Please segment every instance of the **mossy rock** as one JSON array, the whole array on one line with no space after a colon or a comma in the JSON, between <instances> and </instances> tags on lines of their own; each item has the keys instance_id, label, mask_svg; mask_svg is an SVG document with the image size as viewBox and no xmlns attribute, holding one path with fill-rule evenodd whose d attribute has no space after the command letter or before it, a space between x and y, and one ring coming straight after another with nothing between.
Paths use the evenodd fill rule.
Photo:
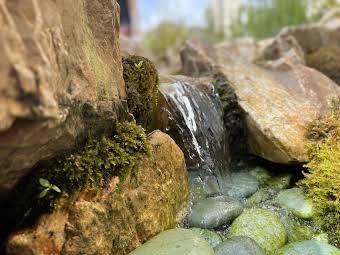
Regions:
<instances>
[{"instance_id":1,"label":"mossy rock","mask_svg":"<svg viewBox=\"0 0 340 255\"><path fill-rule=\"evenodd\" d=\"M272 255L275 251L279 249L286 243L287 239L287 234L285 228L276 214L270 211L265 209L251 209L244 212L233 222L229 234L229 238L240 236L246 236L253 239L265 252L268 255Z\"/></svg>"},{"instance_id":2,"label":"mossy rock","mask_svg":"<svg viewBox=\"0 0 340 255\"><path fill-rule=\"evenodd\" d=\"M285 227L287 233L288 243L298 242L299 241L308 240L313 238L317 235L316 230L312 227L306 224L301 223L287 216L288 217L281 218L280 217L281 221Z\"/></svg>"},{"instance_id":3,"label":"mossy rock","mask_svg":"<svg viewBox=\"0 0 340 255\"><path fill-rule=\"evenodd\" d=\"M149 130L153 128L156 115L157 107L158 87L159 79L157 70L153 63L149 60L143 57L139 56L135 56L131 55L123 58L123 75L126 86L128 97L127 101L130 112L133 114L138 123Z\"/></svg>"},{"instance_id":4,"label":"mossy rock","mask_svg":"<svg viewBox=\"0 0 340 255\"><path fill-rule=\"evenodd\" d=\"M289 244L284 247L279 251L275 254L278 255L340 255L340 250L335 247L323 242L312 240L305 240L305 241Z\"/></svg>"},{"instance_id":5,"label":"mossy rock","mask_svg":"<svg viewBox=\"0 0 340 255\"><path fill-rule=\"evenodd\" d=\"M340 47L336 46L324 46L306 56L306 61L307 65L318 70L327 76L339 85L340 85Z\"/></svg>"},{"instance_id":6,"label":"mossy rock","mask_svg":"<svg viewBox=\"0 0 340 255\"><path fill-rule=\"evenodd\" d=\"M272 176L272 174L266 169L258 166L253 168L249 171L250 175L254 176L259 182L261 185L265 184L269 181Z\"/></svg>"},{"instance_id":7,"label":"mossy rock","mask_svg":"<svg viewBox=\"0 0 340 255\"><path fill-rule=\"evenodd\" d=\"M296 216L301 219L310 219L313 217L314 213L314 208L312 203L311 200L307 199L304 194L302 189L298 188L291 188L293 189L284 190L280 192L275 200L281 206L286 208L290 211Z\"/></svg>"},{"instance_id":8,"label":"mossy rock","mask_svg":"<svg viewBox=\"0 0 340 255\"><path fill-rule=\"evenodd\" d=\"M194 228L189 229L199 236L205 239L210 245L210 246L214 248L215 247L221 243L223 242L223 237L219 234L213 231L206 229Z\"/></svg>"},{"instance_id":9,"label":"mossy rock","mask_svg":"<svg viewBox=\"0 0 340 255\"><path fill-rule=\"evenodd\" d=\"M214 251L207 241L203 238L199 237L197 234L190 230L184 229L172 229L161 233L148 241L137 249L130 253L130 255L176 255L174 254L183 255L214 255Z\"/></svg>"},{"instance_id":10,"label":"mossy rock","mask_svg":"<svg viewBox=\"0 0 340 255\"><path fill-rule=\"evenodd\" d=\"M114 132L110 134L104 134L99 138L89 138L86 144L74 151L56 159L50 160L47 164L39 166L23 179L18 184L11 195L13 203L7 207L8 228L12 228L19 224L32 222L43 213L50 212L57 208L61 208L65 207L75 199L77 194L81 191L87 191L90 193L97 194L108 185L114 176L119 177L122 183L128 175L136 176L139 169L139 162L142 157L149 154L150 149L144 129L133 122L124 122L117 125Z\"/></svg>"},{"instance_id":11,"label":"mossy rock","mask_svg":"<svg viewBox=\"0 0 340 255\"><path fill-rule=\"evenodd\" d=\"M274 189L280 190L289 188L290 187L290 183L292 178L292 174L286 173L284 174L282 174L276 175L266 181L266 186L270 187Z\"/></svg>"}]
</instances>

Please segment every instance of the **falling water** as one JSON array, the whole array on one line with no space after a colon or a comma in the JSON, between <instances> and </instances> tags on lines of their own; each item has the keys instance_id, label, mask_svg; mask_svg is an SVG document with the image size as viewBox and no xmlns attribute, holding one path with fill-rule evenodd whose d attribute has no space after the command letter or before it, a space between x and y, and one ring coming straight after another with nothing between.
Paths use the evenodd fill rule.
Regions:
<instances>
[{"instance_id":1,"label":"falling water","mask_svg":"<svg viewBox=\"0 0 340 255\"><path fill-rule=\"evenodd\" d=\"M214 87L211 83L203 82L200 84L193 84L189 81L177 77L173 83L161 84L160 91L164 98L165 102L161 110L167 114L167 121L166 130L175 140L184 152L186 157L187 165L189 170L195 170L218 177L225 174L228 164L230 160L228 144L226 141L226 132L223 121L223 108L219 100L214 91Z\"/></svg>"}]
</instances>

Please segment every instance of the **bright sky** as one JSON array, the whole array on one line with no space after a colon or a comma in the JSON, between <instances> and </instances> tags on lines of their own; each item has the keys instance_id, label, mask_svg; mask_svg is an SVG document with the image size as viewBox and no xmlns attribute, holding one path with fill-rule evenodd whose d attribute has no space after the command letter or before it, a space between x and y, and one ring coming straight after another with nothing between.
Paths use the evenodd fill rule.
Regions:
<instances>
[{"instance_id":1,"label":"bright sky","mask_svg":"<svg viewBox=\"0 0 340 255\"><path fill-rule=\"evenodd\" d=\"M201 26L204 25L205 19L205 9L210 5L211 0L137 0L139 8L140 28L143 31L145 31L156 26L161 20L169 20L178 22L182 22L189 25Z\"/></svg>"}]
</instances>

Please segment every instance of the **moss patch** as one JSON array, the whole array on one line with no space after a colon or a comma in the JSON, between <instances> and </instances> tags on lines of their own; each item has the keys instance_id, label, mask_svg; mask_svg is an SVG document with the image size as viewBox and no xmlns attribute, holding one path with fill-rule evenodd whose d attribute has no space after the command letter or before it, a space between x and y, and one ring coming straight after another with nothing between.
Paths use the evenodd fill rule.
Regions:
<instances>
[{"instance_id":1,"label":"moss patch","mask_svg":"<svg viewBox=\"0 0 340 255\"><path fill-rule=\"evenodd\" d=\"M340 234L340 98L334 104L334 106L328 114L312 123L310 130L307 136L308 140L308 153L311 161L305 166L308 168L309 172L305 174L305 179L304 179L298 183L305 191L307 195L314 203L317 213L317 217L324 229L329 235L334 244L339 246L340 242L339 238Z\"/></svg>"},{"instance_id":2,"label":"moss patch","mask_svg":"<svg viewBox=\"0 0 340 255\"><path fill-rule=\"evenodd\" d=\"M322 47L316 51L306 56L306 59L307 65L318 70L323 73L338 84L340 85L340 47L334 46L324 46L326 47Z\"/></svg>"},{"instance_id":3,"label":"moss patch","mask_svg":"<svg viewBox=\"0 0 340 255\"><path fill-rule=\"evenodd\" d=\"M154 123L153 122L157 108L158 84L159 82L158 73L153 63L149 60L143 57L137 56L130 56L123 58L124 80L126 84L128 97L128 106L130 111L134 116L139 123L140 123L146 128L151 130Z\"/></svg>"},{"instance_id":4,"label":"moss patch","mask_svg":"<svg viewBox=\"0 0 340 255\"><path fill-rule=\"evenodd\" d=\"M150 152L150 147L146 140L147 138L143 128L131 122L124 122L117 125L115 131L109 135L102 135L99 139L90 138L85 146L74 152L36 169L19 183L14 191L10 205L7 212L8 228L25 223L30 223L43 213L50 212L58 206L63 207L70 203L79 191L91 191L97 193L108 185L113 176L119 176L122 183L129 174L136 174L138 170L138 164L143 156Z\"/></svg>"}]
</instances>

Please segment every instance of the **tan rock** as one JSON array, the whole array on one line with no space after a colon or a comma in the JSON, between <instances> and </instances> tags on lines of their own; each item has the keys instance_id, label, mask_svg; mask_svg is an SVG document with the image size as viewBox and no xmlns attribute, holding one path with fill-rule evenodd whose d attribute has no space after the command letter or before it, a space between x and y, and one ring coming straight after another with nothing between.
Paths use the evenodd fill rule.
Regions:
<instances>
[{"instance_id":1,"label":"tan rock","mask_svg":"<svg viewBox=\"0 0 340 255\"><path fill-rule=\"evenodd\" d=\"M108 112L115 120L121 100L125 98L125 89L122 77L122 69L119 45L119 8L116 1L106 0L75 0L71 1L35 0L28 1L12 0L0 1L0 53L1 57L0 72L0 188L2 195L15 184L18 179L26 174L28 170L39 161L54 156L60 151L72 148L75 144L76 139L84 132L85 126L80 107L86 102L99 114Z\"/></svg>"},{"instance_id":2,"label":"tan rock","mask_svg":"<svg viewBox=\"0 0 340 255\"><path fill-rule=\"evenodd\" d=\"M332 100L340 94L339 88L335 83L319 72L299 64L295 64L288 60L276 61L265 67L257 66L229 56L228 52L217 46L213 47L203 46L189 41L182 53L183 66L185 66L186 74L200 75L209 72L218 73L226 82L234 92L245 117L248 133L248 140L250 152L273 162L284 163L305 162L307 157L304 145L304 137L308 124L319 115L327 110Z\"/></svg>"},{"instance_id":3,"label":"tan rock","mask_svg":"<svg viewBox=\"0 0 340 255\"><path fill-rule=\"evenodd\" d=\"M146 157L142 160L138 177L129 177L117 190L119 179L112 179L111 186L100 195L96 196L89 194L80 194L78 199L65 211L56 211L51 214L42 216L33 227L19 231L11 235L7 243L7 255L66 255L81 254L122 255L126 254L153 236L164 230L174 227L178 216L186 203L188 194L188 187L187 172L183 153L172 139L167 135L159 131L154 131L149 138L153 152L151 157Z\"/></svg>"}]
</instances>

